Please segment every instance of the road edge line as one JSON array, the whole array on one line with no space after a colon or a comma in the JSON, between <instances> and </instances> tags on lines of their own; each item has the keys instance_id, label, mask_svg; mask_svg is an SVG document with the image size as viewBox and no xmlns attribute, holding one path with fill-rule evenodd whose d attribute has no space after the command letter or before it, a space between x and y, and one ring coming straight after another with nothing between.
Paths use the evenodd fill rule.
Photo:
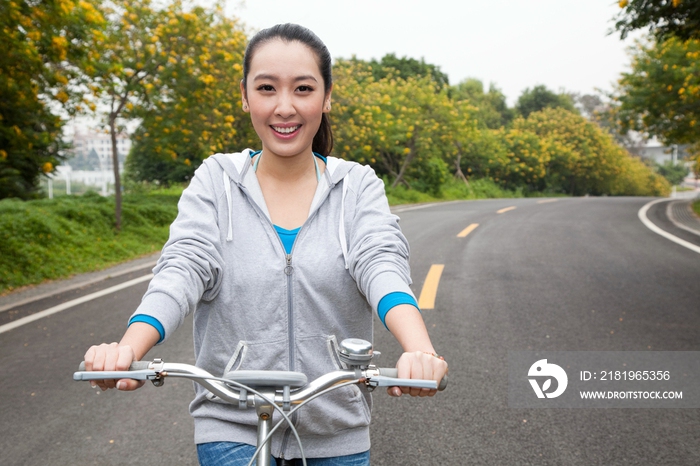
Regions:
<instances>
[{"instance_id":1,"label":"road edge line","mask_svg":"<svg viewBox=\"0 0 700 466\"><path fill-rule=\"evenodd\" d=\"M31 296L13 303L10 303L0 306L0 313L21 306L62 293L98 283L110 279L115 278L147 268L154 268L158 261L154 261L126 269L98 276L87 280L75 283L66 287L46 292L35 296Z\"/></svg>"},{"instance_id":2,"label":"road edge line","mask_svg":"<svg viewBox=\"0 0 700 466\"><path fill-rule=\"evenodd\" d=\"M638 217L646 227L655 233L666 238L673 242L693 251L700 254L700 247L673 235L660 228L650 221L646 215L651 206L661 202L670 201L674 199L661 198L663 199L657 199L646 204L638 211Z\"/></svg>"},{"instance_id":3,"label":"road edge line","mask_svg":"<svg viewBox=\"0 0 700 466\"><path fill-rule=\"evenodd\" d=\"M673 211L672 206L673 202L669 202L668 206L666 208L666 214L668 218L676 227L684 230L694 234L700 236L700 231L695 230L683 224L676 220ZM678 199L674 199L674 201L676 200Z\"/></svg>"},{"instance_id":4,"label":"road edge line","mask_svg":"<svg viewBox=\"0 0 700 466\"><path fill-rule=\"evenodd\" d=\"M4 325L0 326L0 334L4 333L27 324L78 305L121 290L142 282L149 280L153 277L153 273L137 278L91 294L72 300L39 312L30 315Z\"/></svg>"}]
</instances>

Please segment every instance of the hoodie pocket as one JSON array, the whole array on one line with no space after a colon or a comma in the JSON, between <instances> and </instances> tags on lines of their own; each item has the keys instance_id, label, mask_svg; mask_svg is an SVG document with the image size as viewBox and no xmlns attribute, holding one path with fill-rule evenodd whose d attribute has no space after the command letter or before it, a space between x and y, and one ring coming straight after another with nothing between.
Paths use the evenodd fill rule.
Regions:
<instances>
[{"instance_id":1,"label":"hoodie pocket","mask_svg":"<svg viewBox=\"0 0 700 466\"><path fill-rule=\"evenodd\" d=\"M370 394L362 391L356 383L333 390L303 406L298 412L299 416L296 425L300 434L320 436L332 435L343 430L368 426L370 421ZM337 356L337 341L335 336L322 336L318 335L297 339L297 353L298 360L304 366L303 371L312 380L326 373L344 368Z\"/></svg>"}]
</instances>

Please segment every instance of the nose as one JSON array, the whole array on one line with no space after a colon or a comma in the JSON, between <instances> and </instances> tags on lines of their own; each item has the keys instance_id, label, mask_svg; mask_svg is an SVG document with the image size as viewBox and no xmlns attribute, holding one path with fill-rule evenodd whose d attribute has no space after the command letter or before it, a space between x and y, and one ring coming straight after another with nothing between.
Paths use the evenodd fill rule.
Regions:
<instances>
[{"instance_id":1,"label":"nose","mask_svg":"<svg viewBox=\"0 0 700 466\"><path fill-rule=\"evenodd\" d=\"M294 103L294 97L292 93L288 92L279 92L278 97L277 104L275 110L275 114L283 118L288 118L295 115L296 111Z\"/></svg>"}]
</instances>

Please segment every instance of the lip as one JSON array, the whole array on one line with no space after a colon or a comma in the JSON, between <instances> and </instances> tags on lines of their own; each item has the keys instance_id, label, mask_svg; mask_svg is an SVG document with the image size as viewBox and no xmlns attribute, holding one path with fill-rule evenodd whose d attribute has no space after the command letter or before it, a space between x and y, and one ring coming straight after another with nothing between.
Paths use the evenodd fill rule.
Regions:
<instances>
[{"instance_id":1,"label":"lip","mask_svg":"<svg viewBox=\"0 0 700 466\"><path fill-rule=\"evenodd\" d=\"M298 123L282 123L280 124L275 124L269 125L274 135L279 138L284 139L288 139L292 138L298 134L303 125ZM297 128L290 132L280 132L276 129L281 129L285 130L291 128Z\"/></svg>"}]
</instances>

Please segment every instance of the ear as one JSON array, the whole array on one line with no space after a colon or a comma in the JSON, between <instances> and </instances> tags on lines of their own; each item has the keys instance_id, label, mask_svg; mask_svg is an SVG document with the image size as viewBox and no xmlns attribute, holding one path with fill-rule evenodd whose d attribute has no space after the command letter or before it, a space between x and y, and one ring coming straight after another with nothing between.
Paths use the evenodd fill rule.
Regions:
<instances>
[{"instance_id":1,"label":"ear","mask_svg":"<svg viewBox=\"0 0 700 466\"><path fill-rule=\"evenodd\" d=\"M249 113L249 107L247 99L247 92L242 79L240 83L241 97L243 111L246 113Z\"/></svg>"},{"instance_id":2,"label":"ear","mask_svg":"<svg viewBox=\"0 0 700 466\"><path fill-rule=\"evenodd\" d=\"M331 99L332 89L332 85L331 83L331 87L326 94L324 101L323 108L323 113L329 113L331 109Z\"/></svg>"}]
</instances>

